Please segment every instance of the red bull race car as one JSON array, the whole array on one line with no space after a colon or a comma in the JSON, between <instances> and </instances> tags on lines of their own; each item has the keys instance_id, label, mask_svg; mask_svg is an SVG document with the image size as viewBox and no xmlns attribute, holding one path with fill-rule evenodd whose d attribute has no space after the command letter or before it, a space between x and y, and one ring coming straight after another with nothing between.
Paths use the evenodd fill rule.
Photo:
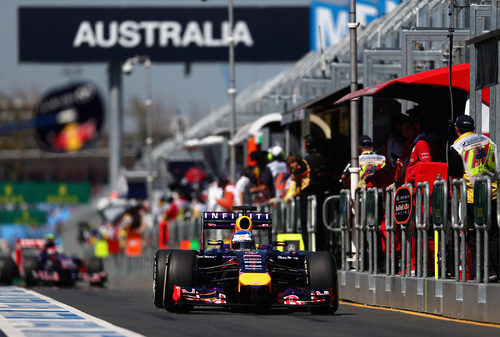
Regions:
<instances>
[{"instance_id":1,"label":"red bull race car","mask_svg":"<svg viewBox=\"0 0 500 337\"><path fill-rule=\"evenodd\" d=\"M277 249L286 246L286 242L272 241L272 214L255 212L255 208L248 206L234 207L233 212L206 212L202 214L201 251L168 249L156 251L154 262L153 301L155 306L173 312L182 312L205 306L217 306L226 308L251 307L258 309L285 308L296 310L309 310L313 313L333 314L339 307L337 268L334 257L328 252L294 251L284 252ZM204 239L216 236L216 239Z\"/></svg>"},{"instance_id":2,"label":"red bull race car","mask_svg":"<svg viewBox=\"0 0 500 337\"><path fill-rule=\"evenodd\" d=\"M82 281L87 282L93 285L103 285L107 279L107 275L103 268L102 260L95 258L86 261L77 257L73 257L67 256L58 252L53 242L53 238L25 238L17 240L15 248L15 263L17 267L17 273L24 281L26 286L32 286L41 283L68 286L74 285L75 281Z\"/></svg>"}]
</instances>

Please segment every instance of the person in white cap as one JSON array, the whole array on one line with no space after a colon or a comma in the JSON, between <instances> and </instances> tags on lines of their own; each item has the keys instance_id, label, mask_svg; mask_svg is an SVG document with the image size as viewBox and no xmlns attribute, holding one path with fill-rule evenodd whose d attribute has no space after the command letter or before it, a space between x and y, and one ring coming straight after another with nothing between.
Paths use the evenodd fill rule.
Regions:
<instances>
[{"instance_id":1,"label":"person in white cap","mask_svg":"<svg viewBox=\"0 0 500 337\"><path fill-rule=\"evenodd\" d=\"M287 168L286 163L283 159L283 149L278 145L271 147L268 151L268 158L269 162L267 165L271 172L274 183L275 197L279 198L283 196L286 191L286 183L288 176L288 172Z\"/></svg>"}]
</instances>

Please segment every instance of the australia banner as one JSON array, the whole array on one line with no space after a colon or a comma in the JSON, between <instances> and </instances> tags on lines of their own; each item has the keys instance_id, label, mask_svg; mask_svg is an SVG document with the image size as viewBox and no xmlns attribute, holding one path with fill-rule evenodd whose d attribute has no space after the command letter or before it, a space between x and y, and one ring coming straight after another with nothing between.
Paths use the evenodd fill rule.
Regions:
<instances>
[{"instance_id":1,"label":"australia banner","mask_svg":"<svg viewBox=\"0 0 500 337\"><path fill-rule=\"evenodd\" d=\"M20 62L121 62L130 57L137 55L148 55L153 62L202 62L227 61L231 32L228 20L228 12L226 7L31 7L20 7L18 11L18 58ZM309 51L309 7L234 7L234 14L232 35L235 47L235 54L238 62L273 62L298 60Z\"/></svg>"}]
</instances>

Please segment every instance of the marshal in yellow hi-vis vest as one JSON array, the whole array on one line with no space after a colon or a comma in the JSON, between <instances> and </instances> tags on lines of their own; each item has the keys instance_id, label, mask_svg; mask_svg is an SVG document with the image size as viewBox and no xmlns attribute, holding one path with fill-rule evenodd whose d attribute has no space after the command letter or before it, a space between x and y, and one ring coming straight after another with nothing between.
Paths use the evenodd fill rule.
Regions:
<instances>
[{"instance_id":1,"label":"marshal in yellow hi-vis vest","mask_svg":"<svg viewBox=\"0 0 500 337\"><path fill-rule=\"evenodd\" d=\"M385 167L385 163L386 159L385 156L376 154L370 151L364 151L359 157L359 167L360 167L358 188L362 188L366 187L366 179L373 174L384 167Z\"/></svg>"},{"instance_id":2,"label":"marshal in yellow hi-vis vest","mask_svg":"<svg viewBox=\"0 0 500 337\"><path fill-rule=\"evenodd\" d=\"M100 239L102 240L97 240L94 244L94 256L98 258L107 258L109 254L109 249L108 242L105 240Z\"/></svg>"},{"instance_id":3,"label":"marshal in yellow hi-vis vest","mask_svg":"<svg viewBox=\"0 0 500 337\"><path fill-rule=\"evenodd\" d=\"M489 138L481 134L475 134L471 132L467 132L462 135L452 146L458 153L462 159L464 168L464 178L467 183L467 203L474 203L473 189L474 183L477 178L481 176L487 175L491 176L493 182L492 187L492 198L496 200L497 194L497 189L498 171L499 167L496 144L492 142Z\"/></svg>"}]
</instances>

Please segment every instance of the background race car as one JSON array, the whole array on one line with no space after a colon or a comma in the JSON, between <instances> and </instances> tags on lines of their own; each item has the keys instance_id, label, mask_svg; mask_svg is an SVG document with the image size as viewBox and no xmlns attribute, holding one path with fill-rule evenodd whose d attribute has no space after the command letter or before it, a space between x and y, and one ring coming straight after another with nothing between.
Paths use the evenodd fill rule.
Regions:
<instances>
[{"instance_id":1,"label":"background race car","mask_svg":"<svg viewBox=\"0 0 500 337\"><path fill-rule=\"evenodd\" d=\"M59 253L50 238L23 238L17 240L15 245L14 260L9 256L0 258L0 283L12 284L17 275L24 281L26 286L33 286L40 282L68 286L72 285L77 281L81 281L88 282L93 285L102 285L107 281L107 276L103 268L102 260L97 258L92 258L88 262L77 257L70 257Z\"/></svg>"},{"instance_id":2,"label":"background race car","mask_svg":"<svg viewBox=\"0 0 500 337\"><path fill-rule=\"evenodd\" d=\"M154 260L153 302L155 306L172 312L187 311L200 306L220 306L228 308L244 306L252 306L258 310L278 307L298 310L307 309L314 313L335 313L339 304L337 271L335 259L329 252L319 252L301 251L281 252L274 248L286 246L286 242L272 242L272 214L255 212L255 208L247 206L234 207L233 212L206 212L202 214L201 250L157 250ZM219 237L215 239L204 239L215 235Z\"/></svg>"}]
</instances>

